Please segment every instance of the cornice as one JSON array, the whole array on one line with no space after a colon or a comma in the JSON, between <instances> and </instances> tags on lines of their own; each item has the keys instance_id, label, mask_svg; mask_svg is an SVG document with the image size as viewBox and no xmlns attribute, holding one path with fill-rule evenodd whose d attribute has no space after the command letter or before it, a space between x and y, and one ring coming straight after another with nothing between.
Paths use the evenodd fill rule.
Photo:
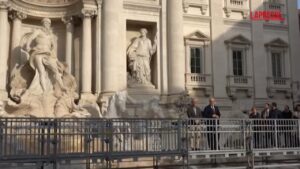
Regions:
<instances>
[{"instance_id":1,"label":"cornice","mask_svg":"<svg viewBox=\"0 0 300 169\"><path fill-rule=\"evenodd\" d=\"M151 4L137 3L129 1L124 1L124 9L127 9L137 11L155 12L157 13L161 11L161 6L156 4Z\"/></svg>"},{"instance_id":2,"label":"cornice","mask_svg":"<svg viewBox=\"0 0 300 169\"><path fill-rule=\"evenodd\" d=\"M47 0L48 1L44 0L17 0L19 1L23 1L24 3L31 4L36 6L47 7L65 7L70 6L74 4L79 2L80 0L52 0L51 1Z\"/></svg>"},{"instance_id":3,"label":"cornice","mask_svg":"<svg viewBox=\"0 0 300 169\"><path fill-rule=\"evenodd\" d=\"M224 19L224 24L227 25L236 26L245 27L249 27L247 28L251 27L252 24L251 21L247 20L241 20L227 19L228 18Z\"/></svg>"},{"instance_id":4,"label":"cornice","mask_svg":"<svg viewBox=\"0 0 300 169\"><path fill-rule=\"evenodd\" d=\"M202 22L209 23L211 21L211 17L209 16L204 16L192 14L189 14L185 13L184 15L183 13L184 21L196 22L194 23L198 22Z\"/></svg>"},{"instance_id":5,"label":"cornice","mask_svg":"<svg viewBox=\"0 0 300 169\"><path fill-rule=\"evenodd\" d=\"M288 31L288 25L279 24L265 23L263 25L264 29L269 30L275 30L284 31Z\"/></svg>"},{"instance_id":6,"label":"cornice","mask_svg":"<svg viewBox=\"0 0 300 169\"><path fill-rule=\"evenodd\" d=\"M76 3L69 4L68 6L66 5L62 5L54 7L55 6L46 6L36 5L32 3L28 3L24 1L18 0L11 0L11 10L19 11L20 12L32 17L36 17L41 18L45 17L52 18L61 18L65 16L76 15L80 14L80 11L82 7L82 3L80 1L76 1Z\"/></svg>"}]
</instances>

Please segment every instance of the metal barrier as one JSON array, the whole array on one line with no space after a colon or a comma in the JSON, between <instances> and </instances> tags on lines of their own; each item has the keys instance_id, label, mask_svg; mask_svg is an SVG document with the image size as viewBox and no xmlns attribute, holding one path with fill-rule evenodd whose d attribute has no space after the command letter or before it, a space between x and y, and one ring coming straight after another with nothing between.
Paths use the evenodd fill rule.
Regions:
<instances>
[{"instance_id":1,"label":"metal barrier","mask_svg":"<svg viewBox=\"0 0 300 169\"><path fill-rule=\"evenodd\" d=\"M152 157L156 159L156 166L160 157L167 156L172 156L185 157L187 153L183 148L187 148L184 132L185 128L182 120L174 119L43 119L21 118L0 118L0 162L37 163L43 164L46 163L53 163L53 168L57 168L57 162L64 160L87 160L87 163L92 160L96 161L99 160L106 161L106 168L111 168L111 161L119 159L146 157Z\"/></svg>"},{"instance_id":2,"label":"metal barrier","mask_svg":"<svg viewBox=\"0 0 300 169\"><path fill-rule=\"evenodd\" d=\"M250 168L254 166L254 158L259 157L272 156L279 153L282 155L294 154L299 154L300 150L299 138L300 132L300 121L296 120L244 119L46 119L24 118L0 118L0 163L36 163L42 166L46 163L53 163L53 169L57 167L56 163L66 160L86 160L87 168L89 168L90 161L95 161L99 160L105 163L106 168L112 168L112 161L131 158L150 157L154 159L154 166L158 166L158 162L161 157L180 157L183 168L189 165L188 157L201 158L216 158L216 156L222 156L223 158L236 157L244 157L248 158Z\"/></svg>"}]
</instances>

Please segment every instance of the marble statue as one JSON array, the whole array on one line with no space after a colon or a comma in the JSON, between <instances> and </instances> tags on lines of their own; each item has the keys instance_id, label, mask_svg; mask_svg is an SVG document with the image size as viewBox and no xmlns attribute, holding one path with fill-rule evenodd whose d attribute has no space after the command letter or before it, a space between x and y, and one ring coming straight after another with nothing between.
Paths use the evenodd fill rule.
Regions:
<instances>
[{"instance_id":1,"label":"marble statue","mask_svg":"<svg viewBox=\"0 0 300 169\"><path fill-rule=\"evenodd\" d=\"M141 35L140 37L137 37L129 47L127 51L128 61L128 65L130 72L131 77L136 83L144 85L152 85L151 80L151 71L150 64L152 57L156 51L157 49L157 37L155 37L153 45L152 45L151 41L147 36L148 31L144 28L143 27L140 31Z\"/></svg>"},{"instance_id":2,"label":"marble statue","mask_svg":"<svg viewBox=\"0 0 300 169\"><path fill-rule=\"evenodd\" d=\"M56 48L56 41L51 29L51 20L45 17L42 21L42 27L24 35L20 44L22 53L26 56L27 60L25 63L14 68L11 79L10 86L10 97L12 100L8 105L8 109L10 110L9 115L20 116L47 117L88 117L89 113L81 107L75 104L74 100L79 98L76 92L77 86L75 79L67 70L67 65L60 62L55 54Z\"/></svg>"}]
</instances>

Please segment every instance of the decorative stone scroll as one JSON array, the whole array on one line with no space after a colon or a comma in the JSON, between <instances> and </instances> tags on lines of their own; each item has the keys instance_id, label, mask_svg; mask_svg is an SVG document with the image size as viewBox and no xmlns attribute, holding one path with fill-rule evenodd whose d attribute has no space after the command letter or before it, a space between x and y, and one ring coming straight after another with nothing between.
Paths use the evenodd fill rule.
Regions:
<instances>
[{"instance_id":1,"label":"decorative stone scroll","mask_svg":"<svg viewBox=\"0 0 300 169\"><path fill-rule=\"evenodd\" d=\"M19 11L12 11L9 16L11 20L18 19L22 20L27 18L27 14L24 13Z\"/></svg>"}]
</instances>

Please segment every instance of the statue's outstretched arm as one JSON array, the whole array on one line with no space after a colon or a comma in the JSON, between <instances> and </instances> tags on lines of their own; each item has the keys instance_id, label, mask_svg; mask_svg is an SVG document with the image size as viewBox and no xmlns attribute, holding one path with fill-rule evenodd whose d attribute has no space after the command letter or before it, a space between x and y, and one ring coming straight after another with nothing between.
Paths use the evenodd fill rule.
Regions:
<instances>
[{"instance_id":1,"label":"statue's outstretched arm","mask_svg":"<svg viewBox=\"0 0 300 169\"><path fill-rule=\"evenodd\" d=\"M151 48L150 52L151 56L157 51L157 34L154 39L154 42L152 47L151 42L150 43L150 50Z\"/></svg>"}]
</instances>

